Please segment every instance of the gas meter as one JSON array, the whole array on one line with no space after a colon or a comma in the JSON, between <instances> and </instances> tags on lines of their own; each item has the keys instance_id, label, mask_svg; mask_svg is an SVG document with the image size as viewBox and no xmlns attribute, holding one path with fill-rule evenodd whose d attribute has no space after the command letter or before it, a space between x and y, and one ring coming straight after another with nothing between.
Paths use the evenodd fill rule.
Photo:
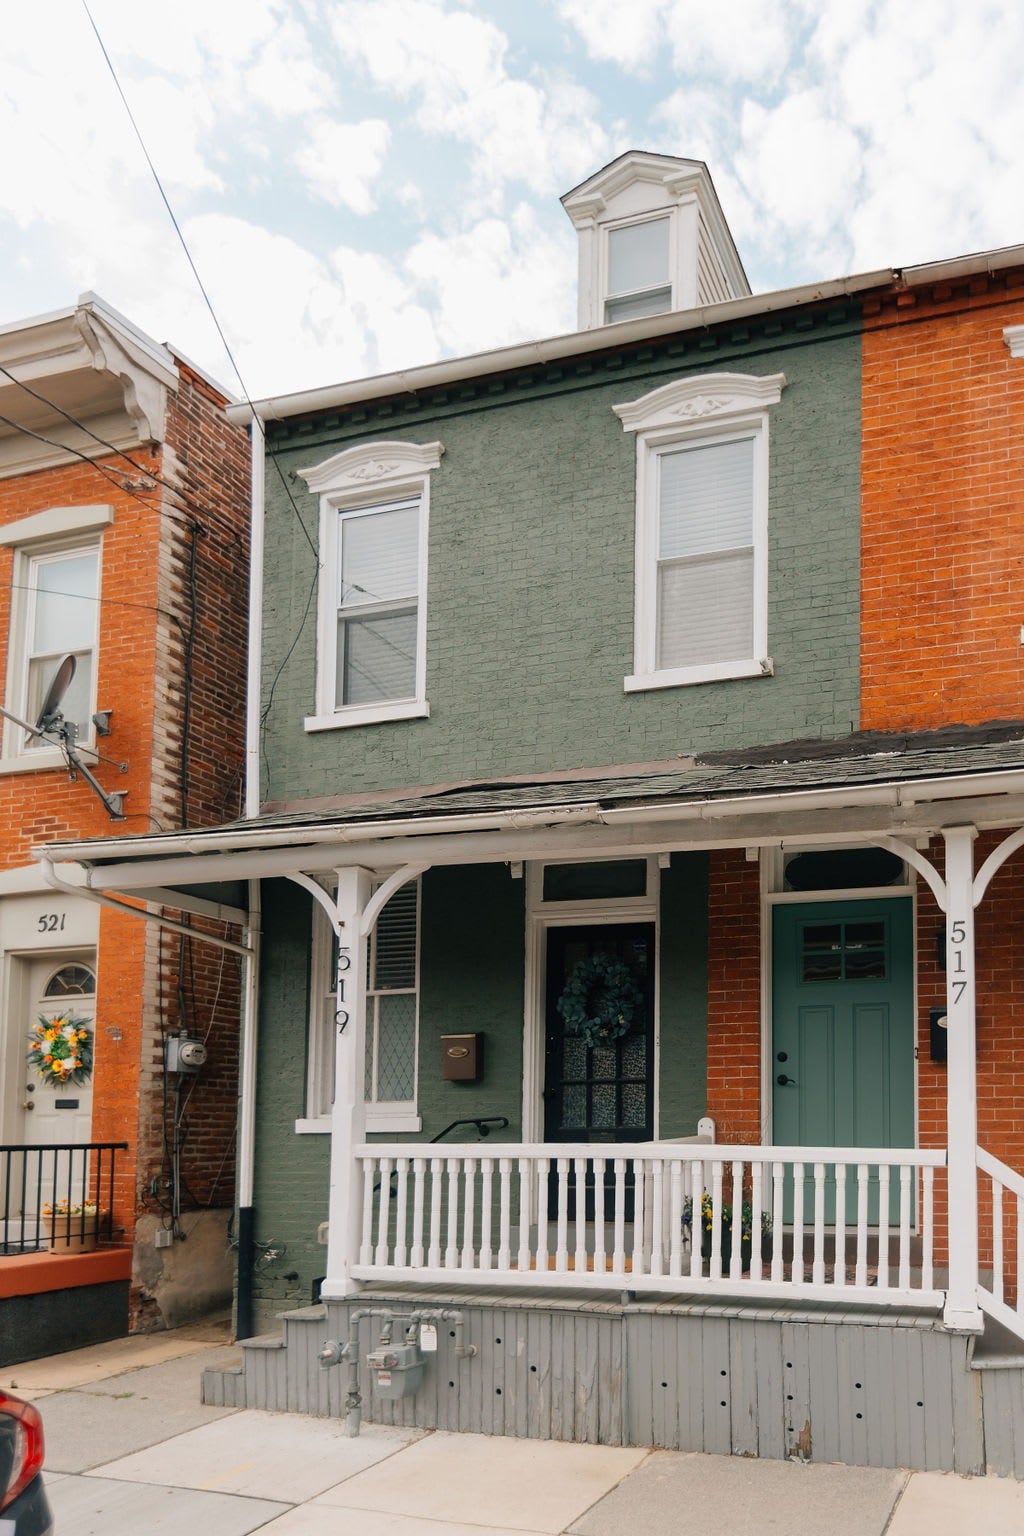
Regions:
<instances>
[{"instance_id":1,"label":"gas meter","mask_svg":"<svg viewBox=\"0 0 1024 1536\"><path fill-rule=\"evenodd\" d=\"M424 1373L422 1353L418 1344L407 1342L402 1344L386 1345L368 1353L365 1358L375 1390L383 1398L397 1399L412 1395L420 1388Z\"/></svg>"}]
</instances>

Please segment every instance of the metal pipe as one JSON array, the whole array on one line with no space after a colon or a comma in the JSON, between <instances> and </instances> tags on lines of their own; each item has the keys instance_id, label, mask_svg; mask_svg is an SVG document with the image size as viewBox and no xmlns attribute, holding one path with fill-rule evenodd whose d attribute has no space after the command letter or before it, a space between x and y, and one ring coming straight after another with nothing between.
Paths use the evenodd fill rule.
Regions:
<instances>
[{"instance_id":1,"label":"metal pipe","mask_svg":"<svg viewBox=\"0 0 1024 1536\"><path fill-rule=\"evenodd\" d=\"M205 941L215 946L247 957L252 952L247 946L194 928L150 911L145 906L137 906L110 896L101 894L88 886L69 883L57 876L52 860L43 854L40 859L44 881L51 887L76 897L80 897L123 914L156 923L160 927L185 934L193 939Z\"/></svg>"}]
</instances>

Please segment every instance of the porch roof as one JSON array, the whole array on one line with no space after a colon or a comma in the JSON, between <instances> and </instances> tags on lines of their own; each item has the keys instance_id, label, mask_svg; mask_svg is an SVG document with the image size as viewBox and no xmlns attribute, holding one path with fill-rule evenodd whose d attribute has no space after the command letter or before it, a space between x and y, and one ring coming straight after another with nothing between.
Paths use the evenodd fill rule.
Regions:
<instances>
[{"instance_id":1,"label":"porch roof","mask_svg":"<svg viewBox=\"0 0 1024 1536\"><path fill-rule=\"evenodd\" d=\"M1002 827L1024 821L1024 721L905 735L859 733L834 741L801 742L682 758L677 763L457 784L272 807L259 816L207 829L50 844L36 854L50 863L71 861L85 866L87 884L95 890L202 884L364 861L383 867L415 861L452 863L508 858L632 851L649 847L715 846L840 833L919 834L959 822ZM481 833L502 833L501 846L484 845Z\"/></svg>"}]
</instances>

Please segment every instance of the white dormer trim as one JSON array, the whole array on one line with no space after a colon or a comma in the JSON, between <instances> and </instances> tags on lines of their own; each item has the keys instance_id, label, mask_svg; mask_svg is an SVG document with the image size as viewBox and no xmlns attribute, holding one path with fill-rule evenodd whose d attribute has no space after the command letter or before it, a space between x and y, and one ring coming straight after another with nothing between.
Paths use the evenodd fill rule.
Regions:
<instances>
[{"instance_id":1,"label":"white dormer trim","mask_svg":"<svg viewBox=\"0 0 1024 1536\"><path fill-rule=\"evenodd\" d=\"M561 199L579 237L579 325L582 330L605 325L609 282L609 237L614 230L662 216L670 218L669 310L689 309L750 294L750 288L708 172L703 162L630 150Z\"/></svg>"}]
</instances>

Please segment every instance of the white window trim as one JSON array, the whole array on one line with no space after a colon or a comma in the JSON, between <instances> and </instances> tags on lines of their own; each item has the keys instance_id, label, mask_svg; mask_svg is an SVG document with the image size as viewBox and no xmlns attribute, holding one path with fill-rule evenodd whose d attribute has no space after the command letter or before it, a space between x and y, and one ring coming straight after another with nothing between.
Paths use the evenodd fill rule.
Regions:
<instances>
[{"instance_id":1,"label":"white window trim","mask_svg":"<svg viewBox=\"0 0 1024 1536\"><path fill-rule=\"evenodd\" d=\"M359 445L342 451L320 464L298 472L310 491L320 496L320 553L322 573L319 585L317 678L315 712L304 720L305 731L312 732L430 716L426 694L426 657L427 565L430 473L439 467L443 446L439 441L423 445L406 442L386 441ZM335 575L338 566L338 514L368 508L403 497L416 497L419 502L419 550L416 675L414 696L366 705L336 706L337 608Z\"/></svg>"},{"instance_id":2,"label":"white window trim","mask_svg":"<svg viewBox=\"0 0 1024 1536\"><path fill-rule=\"evenodd\" d=\"M13 582L4 702L13 713L28 720L28 626L33 610L34 595L29 586L30 567L36 560L96 549L97 555L96 625L93 646L92 690L89 706L90 719L97 709L98 665L100 646L100 605L102 598L102 539L99 531L114 519L111 507L85 507L81 508L54 508L9 525L0 543L15 546L12 573ZM67 761L57 745L18 750L23 733L19 726L4 716L0 733L0 775L67 768ZM95 761L95 736L92 727L76 744L85 761ZM17 540L9 535L19 529ZM64 536L54 539L54 530Z\"/></svg>"},{"instance_id":3,"label":"white window trim","mask_svg":"<svg viewBox=\"0 0 1024 1536\"><path fill-rule=\"evenodd\" d=\"M607 305L641 297L666 287L670 292L665 314L679 308L678 299L680 285L677 267L678 224L674 208L655 209L641 217L624 217L601 226L601 241L599 286L601 309L599 324L615 323L607 321ZM612 233L622 229L652 223L658 220L668 220L668 262L665 282L645 288L612 294L610 290L610 258Z\"/></svg>"},{"instance_id":4,"label":"white window trim","mask_svg":"<svg viewBox=\"0 0 1024 1536\"><path fill-rule=\"evenodd\" d=\"M310 998L305 1095L307 1114L294 1122L295 1134L331 1134L332 1120L330 1112L311 1115L307 1110L317 1103L319 1086L327 1070L327 1016L333 942L332 930L319 904L313 904L310 962ZM416 998L416 1049L414 1063L414 1096L406 1101L364 1101L367 1133L394 1133L419 1132L422 1128L422 1118L418 1111L419 1061L419 1007L421 972L422 884L417 909L415 988L402 990L407 994L413 992ZM367 988L367 1029L370 1025L370 1009L375 998L388 989Z\"/></svg>"},{"instance_id":5,"label":"white window trim","mask_svg":"<svg viewBox=\"0 0 1024 1536\"><path fill-rule=\"evenodd\" d=\"M781 373L763 377L725 373L683 377L632 401L613 407L625 430L637 433L634 672L623 680L625 693L774 674L774 664L768 653L767 618L767 563L769 458L768 407L778 403L787 380ZM656 457L664 449L680 445L693 446L750 436L754 446L753 515L754 584L753 593L753 654L746 658L682 668L656 667L658 518Z\"/></svg>"}]
</instances>

